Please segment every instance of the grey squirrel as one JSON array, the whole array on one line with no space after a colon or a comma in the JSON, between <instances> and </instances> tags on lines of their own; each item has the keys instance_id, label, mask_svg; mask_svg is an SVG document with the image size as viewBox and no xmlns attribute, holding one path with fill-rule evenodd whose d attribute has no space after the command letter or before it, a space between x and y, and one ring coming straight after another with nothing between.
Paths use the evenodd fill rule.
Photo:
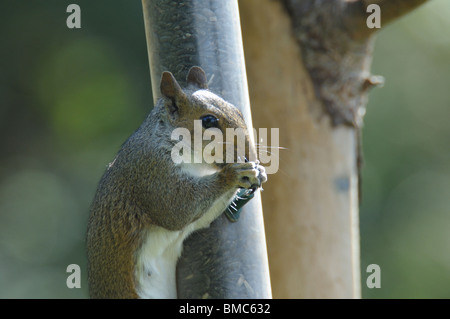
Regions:
<instances>
[{"instance_id":1,"label":"grey squirrel","mask_svg":"<svg viewBox=\"0 0 450 319\"><path fill-rule=\"evenodd\" d=\"M232 163L183 163L175 164L170 154L176 142L170 138L174 129L182 127L193 133L195 120L200 120L204 129L217 128L225 134L227 128L239 128L247 131L243 116L237 108L208 90L205 72L199 67L191 67L187 77L187 87L183 90L170 72L163 72L160 85L162 96L139 128L125 141L114 160L108 167L100 181L91 207L87 233L89 293L91 298L177 298L175 276L177 261L181 253L184 239L195 230L207 227L230 205L239 189L256 189L268 179L265 170L256 159L252 162L248 160L257 156L247 133L245 137L245 161L236 161ZM236 160L237 148L233 155Z\"/></svg>"}]
</instances>

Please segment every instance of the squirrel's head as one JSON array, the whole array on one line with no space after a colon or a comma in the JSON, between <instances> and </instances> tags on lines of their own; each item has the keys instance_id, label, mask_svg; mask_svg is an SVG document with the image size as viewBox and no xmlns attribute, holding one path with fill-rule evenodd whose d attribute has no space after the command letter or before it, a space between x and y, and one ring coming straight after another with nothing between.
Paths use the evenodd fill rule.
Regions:
<instances>
[{"instance_id":1,"label":"squirrel's head","mask_svg":"<svg viewBox=\"0 0 450 319\"><path fill-rule=\"evenodd\" d=\"M191 139L190 147L197 161L201 158L202 162L213 163L219 167L226 163L256 161L256 153L253 146L250 142L248 131L242 113L234 106L208 90L206 75L202 68L194 66L189 71L187 77L187 87L184 91L170 72L163 72L160 87L164 100L165 111L172 128L183 128L189 131ZM219 162L221 157L223 164Z\"/></svg>"}]
</instances>

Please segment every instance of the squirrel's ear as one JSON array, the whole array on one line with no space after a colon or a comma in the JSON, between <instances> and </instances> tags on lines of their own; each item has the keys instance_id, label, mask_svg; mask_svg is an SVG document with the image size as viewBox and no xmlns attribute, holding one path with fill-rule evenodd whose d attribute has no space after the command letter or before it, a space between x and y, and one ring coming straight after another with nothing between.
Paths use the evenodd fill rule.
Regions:
<instances>
[{"instance_id":1,"label":"squirrel's ear","mask_svg":"<svg viewBox=\"0 0 450 319\"><path fill-rule=\"evenodd\" d=\"M201 67L195 66L193 66L189 71L187 77L187 81L188 85L193 85L199 88L203 89L207 89L207 80L206 75L204 71Z\"/></svg>"},{"instance_id":2,"label":"squirrel's ear","mask_svg":"<svg viewBox=\"0 0 450 319\"><path fill-rule=\"evenodd\" d=\"M162 75L160 86L161 93L166 97L170 99L175 102L176 99L184 95L184 93L176 80L171 72L164 71Z\"/></svg>"}]
</instances>

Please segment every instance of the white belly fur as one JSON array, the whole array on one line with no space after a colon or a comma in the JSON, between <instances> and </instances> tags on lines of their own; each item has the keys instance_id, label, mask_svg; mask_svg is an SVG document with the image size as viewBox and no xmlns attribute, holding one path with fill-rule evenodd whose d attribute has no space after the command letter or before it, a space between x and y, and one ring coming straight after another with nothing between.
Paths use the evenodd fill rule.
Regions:
<instances>
[{"instance_id":1,"label":"white belly fur","mask_svg":"<svg viewBox=\"0 0 450 319\"><path fill-rule=\"evenodd\" d=\"M153 226L149 229L143 244L137 256L135 275L137 286L137 292L140 298L174 299L177 298L176 283L176 267L177 261L182 252L183 242L192 232L199 229L208 227L226 208L230 203L236 192L235 190L224 195L216 201L212 207L200 218L179 231L170 231L158 226Z\"/></svg>"}]
</instances>

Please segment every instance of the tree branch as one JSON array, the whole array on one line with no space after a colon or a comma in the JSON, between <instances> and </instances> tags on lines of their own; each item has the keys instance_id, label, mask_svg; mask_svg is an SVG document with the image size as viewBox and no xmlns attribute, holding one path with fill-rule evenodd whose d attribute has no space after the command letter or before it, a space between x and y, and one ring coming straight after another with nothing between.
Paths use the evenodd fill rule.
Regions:
<instances>
[{"instance_id":1,"label":"tree branch","mask_svg":"<svg viewBox=\"0 0 450 319\"><path fill-rule=\"evenodd\" d=\"M345 5L342 16L344 26L353 34L354 38L359 40L366 38L380 29L372 28L374 29L368 28L366 22L368 15L366 8L371 4L376 4L380 6L381 12L381 17L382 25L385 25L405 15L419 6L427 2L429 0L342 0L347 5Z\"/></svg>"},{"instance_id":2,"label":"tree branch","mask_svg":"<svg viewBox=\"0 0 450 319\"><path fill-rule=\"evenodd\" d=\"M338 125L342 124L356 126L361 126L369 88L380 84L380 78L374 78L370 76L371 53L373 46L373 34L379 29L367 27L367 19L370 13L366 12L367 5L376 4L380 6L382 26L411 11L428 0L280 0L292 18L294 33L301 47L303 62L310 73L317 95L322 101L326 111L331 117L333 124Z\"/></svg>"}]
</instances>

